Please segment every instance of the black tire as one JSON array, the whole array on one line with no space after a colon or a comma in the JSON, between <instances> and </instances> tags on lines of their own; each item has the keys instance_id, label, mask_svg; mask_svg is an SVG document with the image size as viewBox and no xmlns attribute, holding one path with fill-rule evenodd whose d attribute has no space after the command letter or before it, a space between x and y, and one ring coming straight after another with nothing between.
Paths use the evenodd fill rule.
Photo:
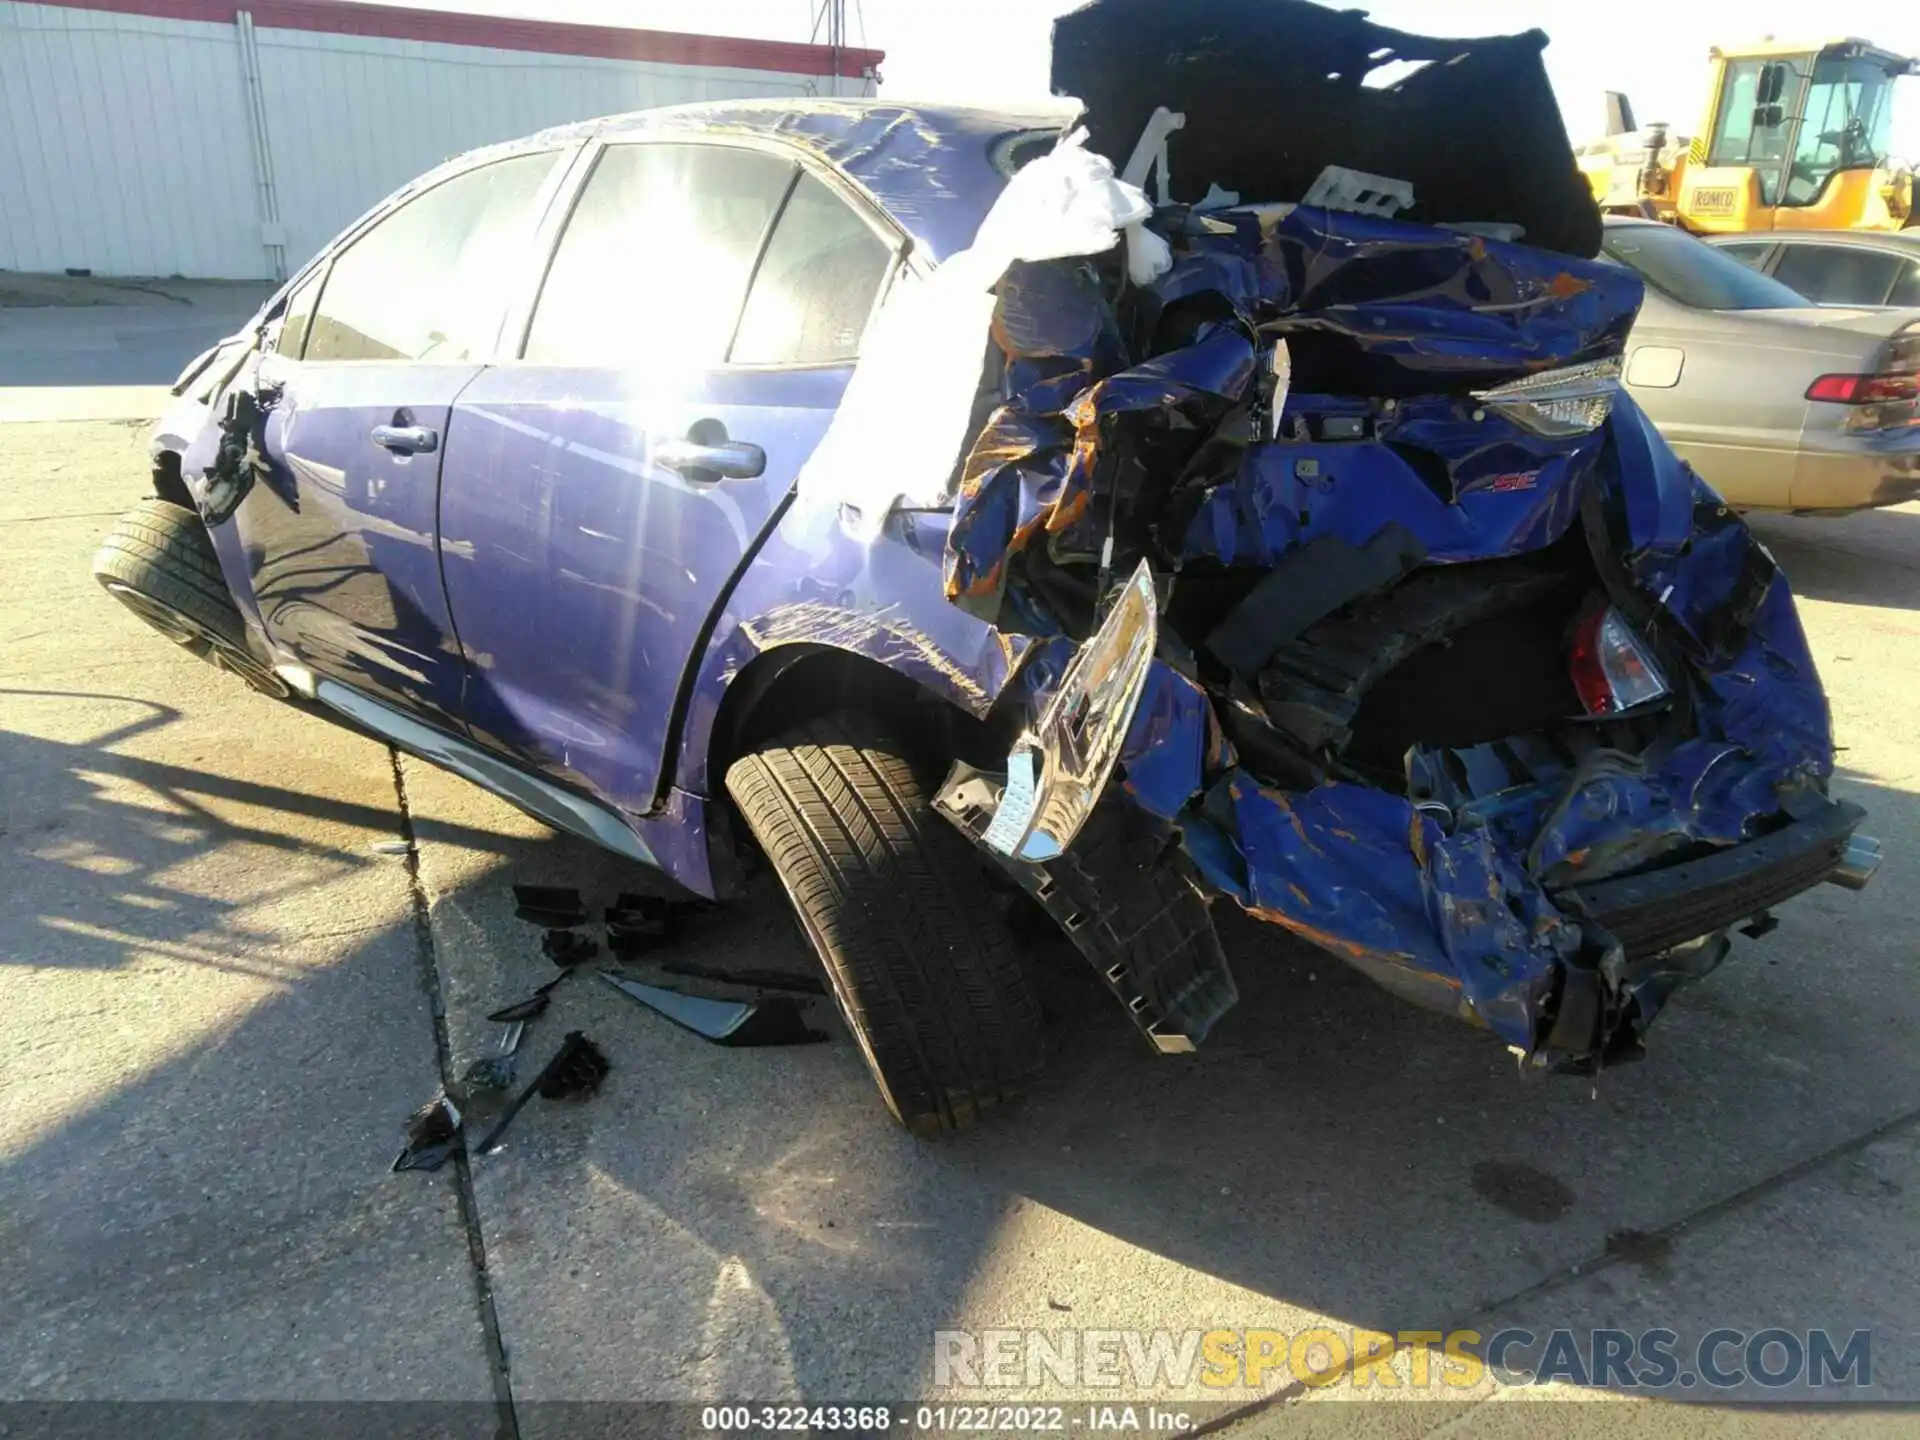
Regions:
<instances>
[{"instance_id":1,"label":"black tire","mask_svg":"<svg viewBox=\"0 0 1920 1440\"><path fill-rule=\"evenodd\" d=\"M1002 912L971 843L936 813L902 746L871 717L845 712L809 722L732 764L726 788L786 890L889 1110L908 1130L926 1137L960 1130L1018 1094L1040 1067L1043 1049L1040 1007Z\"/></svg>"},{"instance_id":2,"label":"black tire","mask_svg":"<svg viewBox=\"0 0 1920 1440\"><path fill-rule=\"evenodd\" d=\"M196 512L158 498L146 498L124 516L95 553L91 571L99 584L143 621L193 653L239 675L257 689L284 696L287 687L249 649L244 622L229 593L209 536Z\"/></svg>"}]
</instances>

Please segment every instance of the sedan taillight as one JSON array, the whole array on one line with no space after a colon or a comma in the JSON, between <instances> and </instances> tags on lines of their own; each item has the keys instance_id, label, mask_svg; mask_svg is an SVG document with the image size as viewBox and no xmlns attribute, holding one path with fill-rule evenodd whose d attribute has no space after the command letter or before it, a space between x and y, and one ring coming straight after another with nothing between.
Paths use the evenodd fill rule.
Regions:
<instances>
[{"instance_id":1,"label":"sedan taillight","mask_svg":"<svg viewBox=\"0 0 1920 1440\"><path fill-rule=\"evenodd\" d=\"M1896 429L1920 424L1920 330L1911 325L1884 345L1870 374L1836 373L1819 376L1806 390L1806 399L1856 407L1844 424L1851 431Z\"/></svg>"},{"instance_id":2,"label":"sedan taillight","mask_svg":"<svg viewBox=\"0 0 1920 1440\"><path fill-rule=\"evenodd\" d=\"M1669 693L1669 686L1649 647L1643 643L1622 614L1611 605L1595 605L1576 624L1570 655L1571 675L1582 705L1591 717L1616 715L1662 699Z\"/></svg>"}]
</instances>

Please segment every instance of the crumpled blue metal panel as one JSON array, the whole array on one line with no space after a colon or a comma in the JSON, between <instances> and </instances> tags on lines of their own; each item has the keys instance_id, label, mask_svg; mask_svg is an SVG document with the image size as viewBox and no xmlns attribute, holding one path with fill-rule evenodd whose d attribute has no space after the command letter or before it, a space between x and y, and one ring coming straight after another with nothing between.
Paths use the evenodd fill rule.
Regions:
<instances>
[{"instance_id":1,"label":"crumpled blue metal panel","mask_svg":"<svg viewBox=\"0 0 1920 1440\"><path fill-rule=\"evenodd\" d=\"M1638 278L1623 268L1419 226L1294 206L1240 207L1189 218L1168 275L1128 299L1135 363L1124 368L1111 312L1086 266L1027 266L1003 288L994 333L1006 357L1010 399L991 419L963 472L945 575L949 599L1000 627L1058 634L1066 624L1012 580L1030 547L1055 562L1098 551L1109 528L1130 519L1144 480L1208 491L1178 553L1261 564L1321 532L1362 540L1391 518L1421 534L1434 558L1482 558L1540 547L1563 533L1577 505L1577 482L1602 445L1600 436L1542 440L1458 393L1463 379L1490 384L1541 369L1617 354L1643 293ZM1245 431L1238 453L1200 456L1222 420L1251 399L1259 348L1289 334L1319 337L1281 417L1284 423L1368 412L1370 404L1316 391L1315 385L1395 400L1367 442L1262 447ZM1186 468L1210 459L1226 469L1192 476ZM1443 378L1456 394L1429 394Z\"/></svg>"},{"instance_id":2,"label":"crumpled blue metal panel","mask_svg":"<svg viewBox=\"0 0 1920 1440\"><path fill-rule=\"evenodd\" d=\"M1060 664L1083 629L1060 578L1077 565L1081 584L1111 533L1119 572L1144 553L1178 592L1187 565L1269 569L1306 542L1328 536L1358 547L1392 523L1414 532L1431 564L1533 553L1583 530L1613 598L1658 632L1691 716L1686 734L1633 758L1602 751L1543 764L1530 784L1503 782L1454 812L1343 779L1289 792L1254 774L1223 737L1214 698L1170 647L1154 665L1120 759L1120 788L1136 804L1173 824L1205 881L1256 914L1325 946L1408 998L1481 1022L1523 1051L1536 1052L1571 967L1613 966L1612 1020L1649 1021L1673 982L1622 977L1618 952L1555 904L1549 891L1622 872L1684 847L1739 844L1824 789L1832 755L1825 700L1784 579L1744 525L1670 451L1627 397L1595 432L1547 439L1528 430L1468 394L1530 372L1617 355L1642 296L1627 270L1422 227L1286 206L1227 209L1175 225L1173 270L1119 307L1124 348L1086 271L1043 279L1037 266L1004 296L996 337L1008 358L1009 393L968 460L944 561L949 599L1001 627L1054 637L1041 653ZM1292 337L1293 383L1277 421L1259 409L1258 361L1273 338Z\"/></svg>"},{"instance_id":3,"label":"crumpled blue metal panel","mask_svg":"<svg viewBox=\"0 0 1920 1440\"><path fill-rule=\"evenodd\" d=\"M1209 776L1218 774L1234 761L1232 749L1222 734L1207 695L1199 685L1158 660L1151 669L1120 754L1119 765L1124 790L1144 809L1165 819L1174 820L1202 790Z\"/></svg>"},{"instance_id":4,"label":"crumpled blue metal panel","mask_svg":"<svg viewBox=\"0 0 1920 1440\"><path fill-rule=\"evenodd\" d=\"M1509 1043L1530 1051L1538 1044L1555 974L1583 950L1581 927L1554 905L1545 886L1640 863L1685 843L1733 844L1753 837L1755 823L1779 815L1784 794L1826 775L1832 761L1823 700L1784 581L1776 579L1734 664L1701 680L1694 690L1702 734L1677 746L1654 773L1601 773L1530 794L1521 808L1461 822L1450 835L1403 797L1340 781L1297 793L1272 789L1237 765L1198 686L1158 661L1122 758L1126 794L1151 812L1176 821L1187 851L1208 881L1249 910L1331 950L1410 999L1485 1023ZM1664 990L1640 990L1638 1023L1651 1021Z\"/></svg>"},{"instance_id":5,"label":"crumpled blue metal panel","mask_svg":"<svg viewBox=\"0 0 1920 1440\"><path fill-rule=\"evenodd\" d=\"M1476 423L1473 402L1436 397L1400 405L1401 418L1382 424L1380 440L1363 442L1252 444L1239 451L1237 471L1205 493L1182 538L1182 559L1209 558L1231 565L1268 566L1305 541L1328 535L1361 545L1389 518L1415 532L1434 561L1490 558L1541 549L1561 537L1579 513L1580 485L1602 448L1598 436L1547 441L1491 413ZM1287 416L1339 413L1316 397L1293 397ZM1436 477L1444 467L1449 494L1442 495L1406 457L1417 449Z\"/></svg>"},{"instance_id":6,"label":"crumpled blue metal panel","mask_svg":"<svg viewBox=\"0 0 1920 1440\"><path fill-rule=\"evenodd\" d=\"M1504 377L1618 353L1639 306L1642 282L1625 268L1411 223L1332 212L1317 207L1280 205L1216 210L1194 220L1170 275L1149 288L1148 315L1200 296L1227 302L1238 319L1274 333L1320 330L1345 336L1365 356L1388 359L1410 374L1403 393L1421 393L1414 375L1445 373Z\"/></svg>"}]
</instances>

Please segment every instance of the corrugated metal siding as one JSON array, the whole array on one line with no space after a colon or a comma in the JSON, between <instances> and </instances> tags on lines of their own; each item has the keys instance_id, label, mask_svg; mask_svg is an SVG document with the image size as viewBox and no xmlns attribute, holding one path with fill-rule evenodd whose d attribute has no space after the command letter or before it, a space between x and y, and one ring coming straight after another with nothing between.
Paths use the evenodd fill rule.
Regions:
<instances>
[{"instance_id":1,"label":"corrugated metal siding","mask_svg":"<svg viewBox=\"0 0 1920 1440\"><path fill-rule=\"evenodd\" d=\"M80 266L102 275L271 278L269 252L263 243L239 36L233 25L145 17L0 0L0 218L0 270L49 272ZM569 120L683 101L804 93L810 82L798 74L604 59L261 27L255 34L288 266L291 270L380 197L453 153Z\"/></svg>"},{"instance_id":2,"label":"corrugated metal siding","mask_svg":"<svg viewBox=\"0 0 1920 1440\"><path fill-rule=\"evenodd\" d=\"M231 25L170 21L30 4L0 3L0 170L0 269L46 272L85 266L100 274L264 278L236 36Z\"/></svg>"},{"instance_id":3,"label":"corrugated metal siding","mask_svg":"<svg viewBox=\"0 0 1920 1440\"><path fill-rule=\"evenodd\" d=\"M298 264L380 197L454 153L566 121L692 100L804 93L805 79L794 75L639 63L261 28L258 49L290 264Z\"/></svg>"}]
</instances>

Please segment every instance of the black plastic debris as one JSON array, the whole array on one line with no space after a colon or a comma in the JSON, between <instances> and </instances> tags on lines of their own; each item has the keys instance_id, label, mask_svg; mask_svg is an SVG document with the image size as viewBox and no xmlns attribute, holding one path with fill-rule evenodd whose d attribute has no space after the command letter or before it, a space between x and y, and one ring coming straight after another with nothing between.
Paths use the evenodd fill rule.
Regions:
<instances>
[{"instance_id":1,"label":"black plastic debris","mask_svg":"<svg viewBox=\"0 0 1920 1440\"><path fill-rule=\"evenodd\" d=\"M806 1026L802 1003L788 995L768 995L749 1002L708 998L653 986L601 971L601 978L627 996L677 1024L720 1046L738 1048L815 1043L827 1039L826 1034Z\"/></svg>"},{"instance_id":2,"label":"black plastic debris","mask_svg":"<svg viewBox=\"0 0 1920 1440\"><path fill-rule=\"evenodd\" d=\"M531 1084L508 1105L475 1148L478 1153L486 1153L495 1147L512 1121L536 1093L547 1100L585 1099L595 1093L611 1067L600 1049L579 1030L566 1035L559 1049Z\"/></svg>"},{"instance_id":3,"label":"black plastic debris","mask_svg":"<svg viewBox=\"0 0 1920 1440\"><path fill-rule=\"evenodd\" d=\"M516 918L552 930L564 930L584 924L587 919L587 912L579 891L573 888L515 884L513 888L516 904Z\"/></svg>"},{"instance_id":4,"label":"black plastic debris","mask_svg":"<svg viewBox=\"0 0 1920 1440\"><path fill-rule=\"evenodd\" d=\"M631 893L621 893L613 906L606 907L604 916L609 946L616 955L631 955L659 946L668 938L675 906L663 898Z\"/></svg>"},{"instance_id":5,"label":"black plastic debris","mask_svg":"<svg viewBox=\"0 0 1920 1440\"><path fill-rule=\"evenodd\" d=\"M493 1055L474 1062L463 1075L463 1081L469 1089L503 1091L511 1088L515 1078L517 1053L526 1029L526 1020L516 1020L506 1024Z\"/></svg>"},{"instance_id":6,"label":"black plastic debris","mask_svg":"<svg viewBox=\"0 0 1920 1440\"><path fill-rule=\"evenodd\" d=\"M599 954L599 945L594 941L565 929L549 929L542 939L542 953L556 965L568 968L582 964Z\"/></svg>"},{"instance_id":7,"label":"black plastic debris","mask_svg":"<svg viewBox=\"0 0 1920 1440\"><path fill-rule=\"evenodd\" d=\"M463 1074L463 1084L471 1091L503 1092L511 1088L516 1077L517 1065L513 1055L495 1055L475 1061Z\"/></svg>"},{"instance_id":8,"label":"black plastic debris","mask_svg":"<svg viewBox=\"0 0 1920 1440\"><path fill-rule=\"evenodd\" d=\"M260 448L267 414L278 397L278 390L264 390L259 395L243 388L228 390L220 424L220 438L213 465L203 472L205 482L200 501L201 514L209 525L218 525L230 517L266 467Z\"/></svg>"},{"instance_id":9,"label":"black plastic debris","mask_svg":"<svg viewBox=\"0 0 1920 1440\"><path fill-rule=\"evenodd\" d=\"M391 1174L409 1170L436 1171L453 1153L458 1143L462 1121L460 1111L446 1095L442 1094L415 1112L406 1121L406 1144L391 1166Z\"/></svg>"},{"instance_id":10,"label":"black plastic debris","mask_svg":"<svg viewBox=\"0 0 1920 1440\"><path fill-rule=\"evenodd\" d=\"M551 993L567 976L563 974L538 987L526 998L490 1013L487 1017L489 1021L505 1024L533 1019L544 1013L550 1004Z\"/></svg>"},{"instance_id":11,"label":"black plastic debris","mask_svg":"<svg viewBox=\"0 0 1920 1440\"><path fill-rule=\"evenodd\" d=\"M752 988L823 996L828 993L825 981L818 976L801 973L757 968L724 968L686 961L672 960L659 962L661 970L670 975L720 982Z\"/></svg>"}]
</instances>

